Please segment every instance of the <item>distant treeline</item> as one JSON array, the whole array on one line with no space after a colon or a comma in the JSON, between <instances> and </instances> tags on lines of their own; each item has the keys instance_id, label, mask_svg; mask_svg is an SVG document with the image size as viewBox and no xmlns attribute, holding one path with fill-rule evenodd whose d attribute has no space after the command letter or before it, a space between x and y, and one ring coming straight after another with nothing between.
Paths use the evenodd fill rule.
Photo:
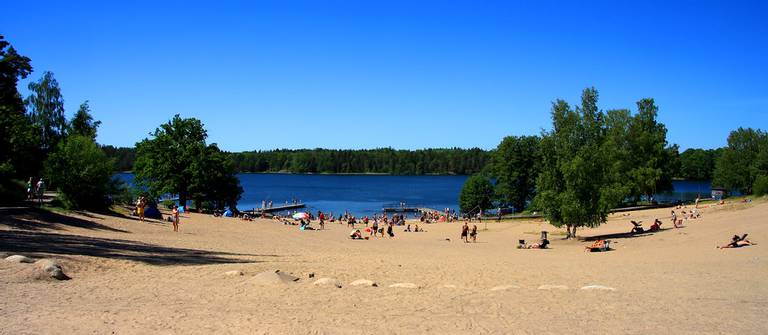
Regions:
<instances>
[{"instance_id":1,"label":"distant treeline","mask_svg":"<svg viewBox=\"0 0 768 335\"><path fill-rule=\"evenodd\" d=\"M373 173L415 175L432 174L446 174L469 175L482 171L492 152L477 148L471 149L454 148L450 149L399 150L387 149L355 150L335 150L323 149L301 150L276 150L233 153L229 154L239 172L279 172L302 173ZM674 175L678 178L690 180L712 180L716 161L723 149L687 149L679 155L679 171ZM114 159L117 171L132 171L135 158L135 148L117 147L107 145L102 147L107 156Z\"/></svg>"},{"instance_id":2,"label":"distant treeline","mask_svg":"<svg viewBox=\"0 0 768 335\"><path fill-rule=\"evenodd\" d=\"M455 148L445 149L401 150L383 148L366 150L336 150L324 149L255 151L234 153L229 154L238 172L278 172L301 173L372 173L409 175L444 174L468 175L481 172L489 158L489 152L478 148L468 149ZM112 146L104 146L103 148L107 155L115 159L117 171L132 171L135 154L135 148L116 148Z\"/></svg>"}]
</instances>

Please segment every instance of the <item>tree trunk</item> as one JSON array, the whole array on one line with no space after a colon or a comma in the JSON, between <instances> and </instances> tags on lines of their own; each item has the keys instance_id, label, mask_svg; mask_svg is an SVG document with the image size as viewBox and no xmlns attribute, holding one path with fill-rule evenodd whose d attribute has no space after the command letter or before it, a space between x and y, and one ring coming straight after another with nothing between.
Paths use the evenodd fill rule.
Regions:
<instances>
[{"instance_id":1,"label":"tree trunk","mask_svg":"<svg viewBox=\"0 0 768 335\"><path fill-rule=\"evenodd\" d=\"M566 235L566 239L571 239L571 227L570 225L566 225L566 230L567 234Z\"/></svg>"},{"instance_id":2,"label":"tree trunk","mask_svg":"<svg viewBox=\"0 0 768 335\"><path fill-rule=\"evenodd\" d=\"M575 226L572 227L573 231L570 235L572 239L576 239L577 238L576 235L577 226L573 225Z\"/></svg>"},{"instance_id":3,"label":"tree trunk","mask_svg":"<svg viewBox=\"0 0 768 335\"><path fill-rule=\"evenodd\" d=\"M186 204L187 199L187 195L185 191L181 191L179 194L179 207L184 207Z\"/></svg>"}]
</instances>

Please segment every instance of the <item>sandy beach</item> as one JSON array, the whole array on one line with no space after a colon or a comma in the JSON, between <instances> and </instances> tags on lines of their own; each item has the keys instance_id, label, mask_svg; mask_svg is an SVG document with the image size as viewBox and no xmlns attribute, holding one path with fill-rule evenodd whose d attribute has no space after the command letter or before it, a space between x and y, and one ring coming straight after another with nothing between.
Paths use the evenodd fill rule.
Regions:
<instances>
[{"instance_id":1,"label":"sandy beach","mask_svg":"<svg viewBox=\"0 0 768 335\"><path fill-rule=\"evenodd\" d=\"M64 281L30 279L24 272L29 265L0 261L0 334L557 334L733 334L766 334L768 328L763 321L768 310L768 226L768 202L760 199L751 203L734 203L702 209L703 218L687 221L682 229L672 228L669 208L613 214L608 223L598 228L579 230L581 241L563 241L559 230L541 221L481 222L477 244L460 242L460 222L423 225L427 232L407 233L397 227L394 239L349 240L347 224L328 223L325 231L305 231L270 220L245 221L198 214L182 214L180 233L173 233L169 223L87 213L62 214L23 210L4 210L0 218L0 252L57 259L72 280ZM642 220L647 228L656 216L664 221L663 231L635 236L621 236L632 228L629 220ZM297 283L262 283L253 276L266 270L277 270L301 278ZM542 230L550 231L551 250L516 250L519 238L534 242ZM614 251L591 254L583 251L593 238L609 234ZM736 234L746 234L760 245L728 250L716 249ZM334 278L342 287L313 285L315 279ZM349 285L360 278L374 281L378 287ZM399 283L413 283L417 288L389 287ZM241 271L243 275L226 275L230 271Z\"/></svg>"}]
</instances>

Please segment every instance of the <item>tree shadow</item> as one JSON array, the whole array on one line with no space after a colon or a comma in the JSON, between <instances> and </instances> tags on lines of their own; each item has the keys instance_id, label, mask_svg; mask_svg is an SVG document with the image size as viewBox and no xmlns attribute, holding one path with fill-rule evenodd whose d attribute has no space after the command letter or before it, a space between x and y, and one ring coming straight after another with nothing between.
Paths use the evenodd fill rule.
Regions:
<instances>
[{"instance_id":1,"label":"tree shadow","mask_svg":"<svg viewBox=\"0 0 768 335\"><path fill-rule=\"evenodd\" d=\"M240 256L280 257L276 255L261 255L214 252L202 250L166 247L134 241L52 233L10 230L0 231L0 251L22 254L33 257L43 257L47 255L81 255L105 258L135 261L157 266L178 265L197 265L239 263L254 263L258 261L230 257Z\"/></svg>"},{"instance_id":2,"label":"tree shadow","mask_svg":"<svg viewBox=\"0 0 768 335\"><path fill-rule=\"evenodd\" d=\"M92 221L69 216L38 208L12 208L0 210L2 217L0 217L0 225L5 225L17 229L35 231L47 229L60 230L66 227L73 227L96 230L100 230L124 233L130 233L127 231L111 227ZM89 214L87 217L101 219Z\"/></svg>"},{"instance_id":3,"label":"tree shadow","mask_svg":"<svg viewBox=\"0 0 768 335\"><path fill-rule=\"evenodd\" d=\"M624 239L644 237L648 236L652 236L658 233L675 228L662 228L654 232L634 233L631 232L621 233L606 234L587 237L582 238L583 241L592 241L610 239Z\"/></svg>"}]
</instances>

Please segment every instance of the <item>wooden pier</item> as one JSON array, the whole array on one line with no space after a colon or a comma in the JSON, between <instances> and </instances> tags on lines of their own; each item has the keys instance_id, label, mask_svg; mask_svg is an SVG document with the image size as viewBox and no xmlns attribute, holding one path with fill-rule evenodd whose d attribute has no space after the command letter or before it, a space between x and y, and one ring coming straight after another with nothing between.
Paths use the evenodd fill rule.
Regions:
<instances>
[{"instance_id":1,"label":"wooden pier","mask_svg":"<svg viewBox=\"0 0 768 335\"><path fill-rule=\"evenodd\" d=\"M296 209L305 208L306 204L300 203L298 204L289 204L280 206L276 206L268 208L255 208L251 210L245 210L240 212L255 215L261 215L267 213L272 213L277 212L288 211Z\"/></svg>"},{"instance_id":2,"label":"wooden pier","mask_svg":"<svg viewBox=\"0 0 768 335\"><path fill-rule=\"evenodd\" d=\"M428 208L416 207L384 207L381 211L388 213L403 213L424 212L435 212L436 210Z\"/></svg>"}]
</instances>

